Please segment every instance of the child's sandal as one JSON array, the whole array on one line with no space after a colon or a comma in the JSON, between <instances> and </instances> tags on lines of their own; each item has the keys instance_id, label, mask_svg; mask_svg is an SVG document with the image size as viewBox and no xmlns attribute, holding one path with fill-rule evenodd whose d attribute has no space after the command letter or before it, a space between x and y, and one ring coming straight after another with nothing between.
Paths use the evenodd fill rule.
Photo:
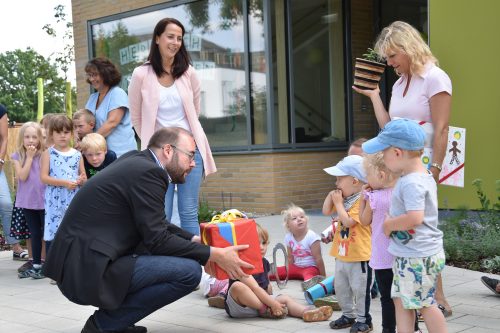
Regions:
<instances>
[{"instance_id":1,"label":"child's sandal","mask_svg":"<svg viewBox=\"0 0 500 333\"><path fill-rule=\"evenodd\" d=\"M19 253L14 251L13 254L13 260L20 261L28 261L29 259L29 255L27 251L25 250L24 250L20 252Z\"/></svg>"},{"instance_id":2,"label":"child's sandal","mask_svg":"<svg viewBox=\"0 0 500 333\"><path fill-rule=\"evenodd\" d=\"M305 322L312 322L323 321L328 320L331 316L333 312L333 309L329 306L323 306L321 307L308 310L303 313L302 317Z\"/></svg>"}]
</instances>

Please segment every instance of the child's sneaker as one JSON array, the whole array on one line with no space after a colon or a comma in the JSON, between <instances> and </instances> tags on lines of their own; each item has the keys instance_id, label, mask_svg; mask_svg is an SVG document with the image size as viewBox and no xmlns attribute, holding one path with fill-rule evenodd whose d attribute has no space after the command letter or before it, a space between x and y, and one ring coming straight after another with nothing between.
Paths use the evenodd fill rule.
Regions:
<instances>
[{"instance_id":1,"label":"child's sneaker","mask_svg":"<svg viewBox=\"0 0 500 333\"><path fill-rule=\"evenodd\" d=\"M355 322L354 325L352 325L350 329L350 333L367 333L373 330L373 324L371 323L366 324L368 323Z\"/></svg>"},{"instance_id":2,"label":"child's sneaker","mask_svg":"<svg viewBox=\"0 0 500 333\"><path fill-rule=\"evenodd\" d=\"M26 262L25 263L17 269L18 273L21 273L28 270L33 268L33 262L34 261L30 260Z\"/></svg>"},{"instance_id":3,"label":"child's sneaker","mask_svg":"<svg viewBox=\"0 0 500 333\"><path fill-rule=\"evenodd\" d=\"M20 273L18 273L18 277L22 279L23 278L28 278L30 277L34 279L41 279L46 277L42 274L41 268L34 268L34 267L32 268Z\"/></svg>"},{"instance_id":4,"label":"child's sneaker","mask_svg":"<svg viewBox=\"0 0 500 333\"><path fill-rule=\"evenodd\" d=\"M211 297L208 298L208 304L211 308L212 307L223 309L225 308L225 297L219 294L219 295Z\"/></svg>"},{"instance_id":5,"label":"child's sneaker","mask_svg":"<svg viewBox=\"0 0 500 333\"><path fill-rule=\"evenodd\" d=\"M317 307L325 306L329 306L335 311L341 311L341 308L335 296L333 295L329 295L324 297L318 298L314 300L314 305Z\"/></svg>"},{"instance_id":6,"label":"child's sneaker","mask_svg":"<svg viewBox=\"0 0 500 333\"><path fill-rule=\"evenodd\" d=\"M307 280L302 282L302 287L303 291L305 291L317 284L325 279L325 277L321 275L317 275Z\"/></svg>"},{"instance_id":7,"label":"child's sneaker","mask_svg":"<svg viewBox=\"0 0 500 333\"><path fill-rule=\"evenodd\" d=\"M321 307L305 311L302 316L303 320L306 322L312 322L323 321L328 320L331 316L333 312L333 309L329 306L323 306Z\"/></svg>"}]
</instances>

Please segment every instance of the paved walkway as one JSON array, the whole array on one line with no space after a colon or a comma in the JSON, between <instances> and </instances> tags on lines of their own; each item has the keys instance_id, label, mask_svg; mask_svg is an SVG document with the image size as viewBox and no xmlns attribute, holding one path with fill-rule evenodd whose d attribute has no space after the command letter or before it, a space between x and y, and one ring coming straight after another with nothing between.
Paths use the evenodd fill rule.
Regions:
<instances>
[{"instance_id":1,"label":"paved walkway","mask_svg":"<svg viewBox=\"0 0 500 333\"><path fill-rule=\"evenodd\" d=\"M44 333L55 332L76 333L80 331L89 315L93 312L93 308L76 305L66 300L55 286L49 284L48 279L38 280L25 279L18 280L16 270L20 263L11 260L12 252L0 252L0 333L19 333L30 332ZM305 323L301 320L293 318L281 320L252 319L240 320L230 319L223 310L209 308L200 291L195 291L190 295L159 310L139 323L148 327L149 332L259 332L331 332L327 322L313 323ZM452 306L454 314L448 320L448 332L487 333L500 332L500 299L483 286L479 279L482 273L450 267L446 267L444 274L445 291ZM271 238L271 244L268 251L268 258L275 243L283 240L284 232L279 215L258 218L258 222L269 230ZM305 303L299 282L291 280L281 292L289 295L300 301ZM381 332L381 314L379 298L372 303L372 314L374 319L375 333ZM328 225L328 219L320 216L311 216L310 227L319 233ZM323 253L328 274L332 274L334 270L333 260L328 256L329 246L323 245ZM334 312L333 320L341 314ZM344 329L337 332L345 333L350 330ZM273 282L274 291L279 290Z\"/></svg>"}]
</instances>

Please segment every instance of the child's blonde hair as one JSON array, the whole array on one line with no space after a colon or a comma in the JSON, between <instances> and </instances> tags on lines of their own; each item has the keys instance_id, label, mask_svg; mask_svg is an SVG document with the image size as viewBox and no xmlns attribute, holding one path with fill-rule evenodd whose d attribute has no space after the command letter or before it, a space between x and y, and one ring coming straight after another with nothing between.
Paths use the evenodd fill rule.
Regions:
<instances>
[{"instance_id":1,"label":"child's blonde hair","mask_svg":"<svg viewBox=\"0 0 500 333\"><path fill-rule=\"evenodd\" d=\"M397 174L388 169L384 162L383 157L383 151L372 154L366 154L363 159L363 166L367 174L370 170L375 171L383 171L387 176L387 183L393 182L398 176Z\"/></svg>"},{"instance_id":2,"label":"child's blonde hair","mask_svg":"<svg viewBox=\"0 0 500 333\"><path fill-rule=\"evenodd\" d=\"M293 212L298 212L304 215L306 219L307 222L308 220L308 216L306 215L304 210L300 207L292 203L286 207L288 208L284 210L281 213L282 217L283 215L283 220L284 226L289 232L290 230L288 224L292 217Z\"/></svg>"},{"instance_id":3,"label":"child's blonde hair","mask_svg":"<svg viewBox=\"0 0 500 333\"><path fill-rule=\"evenodd\" d=\"M93 152L103 151L107 151L107 146L105 138L100 134L96 133L88 133L82 140L80 144L80 148L82 152L90 151Z\"/></svg>"},{"instance_id":4,"label":"child's blonde hair","mask_svg":"<svg viewBox=\"0 0 500 333\"><path fill-rule=\"evenodd\" d=\"M269 244L269 234L267 230L263 228L260 224L256 223L257 230L259 238L264 244Z\"/></svg>"},{"instance_id":5,"label":"child's blonde hair","mask_svg":"<svg viewBox=\"0 0 500 333\"><path fill-rule=\"evenodd\" d=\"M41 154L43 137L42 134L42 128L38 123L34 122L27 122L22 125L19 131L16 144L16 149L19 155L19 160L22 167L23 166L27 156L26 152L26 148L24 146L24 135L27 128L32 127L36 130L36 133L38 138L37 151L35 155L36 156Z\"/></svg>"},{"instance_id":6,"label":"child's blonde hair","mask_svg":"<svg viewBox=\"0 0 500 333\"><path fill-rule=\"evenodd\" d=\"M418 30L406 22L400 21L396 21L383 29L379 35L375 44L374 49L379 56L386 58L389 52L394 51L401 50L407 54L410 59L410 72L413 74L420 74L424 69L424 67L427 62L431 62L437 65L437 60L432 53L428 45L422 38Z\"/></svg>"},{"instance_id":7,"label":"child's blonde hair","mask_svg":"<svg viewBox=\"0 0 500 333\"><path fill-rule=\"evenodd\" d=\"M96 121L95 117L93 113L87 109L81 109L79 110L73 114L73 121L79 119L83 118L84 119L86 123L95 125Z\"/></svg>"}]
</instances>

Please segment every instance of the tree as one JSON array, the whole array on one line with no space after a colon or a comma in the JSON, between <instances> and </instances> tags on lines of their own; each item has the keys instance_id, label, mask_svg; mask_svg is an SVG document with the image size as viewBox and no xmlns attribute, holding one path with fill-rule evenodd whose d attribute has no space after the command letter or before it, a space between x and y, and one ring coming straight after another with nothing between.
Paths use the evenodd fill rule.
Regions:
<instances>
[{"instance_id":1,"label":"tree","mask_svg":"<svg viewBox=\"0 0 500 333\"><path fill-rule=\"evenodd\" d=\"M37 97L37 87L36 78L44 78L44 113L57 113L64 112L65 88L65 80L58 75L57 67L51 63L31 48L27 48L26 51L18 50L5 52L4 54L0 54L0 103L5 105L9 111L9 119L18 122L24 122L36 119ZM73 101L76 101L76 93L73 89Z\"/></svg>"},{"instance_id":2,"label":"tree","mask_svg":"<svg viewBox=\"0 0 500 333\"><path fill-rule=\"evenodd\" d=\"M64 34L62 38L64 45L64 50L61 52L54 52L55 57L54 60L57 65L63 72L65 81L67 80L67 73L69 70L70 66L74 65L74 53L73 30L73 23L66 20L65 5L58 5L54 8L55 12L54 16L57 24L64 25ZM42 29L50 36L56 38L57 36L56 30L50 23L43 26Z\"/></svg>"}]
</instances>

